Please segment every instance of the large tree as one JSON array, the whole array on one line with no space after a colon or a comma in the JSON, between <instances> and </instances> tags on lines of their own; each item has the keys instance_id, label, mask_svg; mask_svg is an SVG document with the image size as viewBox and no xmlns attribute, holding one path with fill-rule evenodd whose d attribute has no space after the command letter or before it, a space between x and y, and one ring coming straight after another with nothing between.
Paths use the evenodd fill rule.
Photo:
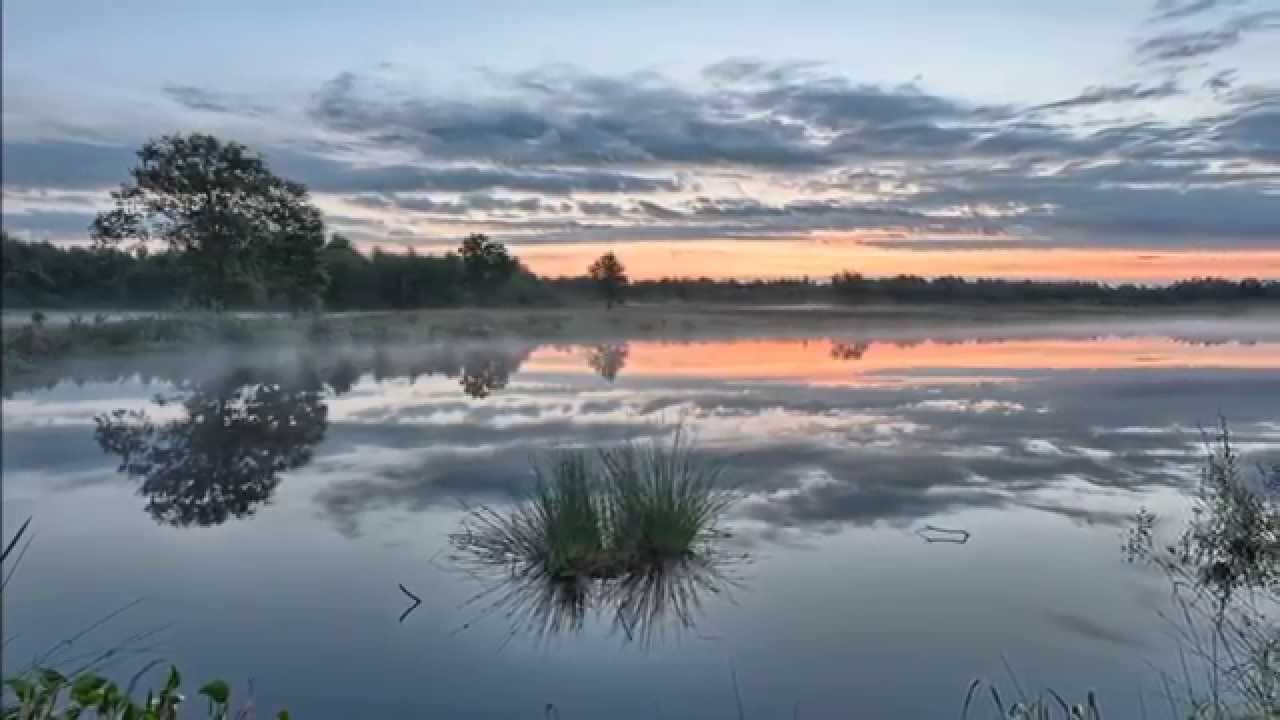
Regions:
<instances>
[{"instance_id":1,"label":"large tree","mask_svg":"<svg viewBox=\"0 0 1280 720\"><path fill-rule=\"evenodd\" d=\"M112 193L116 208L98 215L90 229L96 244L107 247L126 242L162 241L183 257L191 274L189 292L194 300L215 305L257 300L288 303L292 308L313 305L327 283L323 264L324 228L319 210L310 203L306 187L273 174L262 157L237 142L224 143L208 134L172 135L147 142L138 153L138 163L130 172L130 179Z\"/></svg>"},{"instance_id":2,"label":"large tree","mask_svg":"<svg viewBox=\"0 0 1280 720\"><path fill-rule=\"evenodd\" d=\"M611 308L615 304L622 304L624 297L624 293L628 280L624 267L617 257L613 252L607 252L591 264L588 270L589 276L596 284L599 291L606 302L606 306Z\"/></svg>"}]
</instances>

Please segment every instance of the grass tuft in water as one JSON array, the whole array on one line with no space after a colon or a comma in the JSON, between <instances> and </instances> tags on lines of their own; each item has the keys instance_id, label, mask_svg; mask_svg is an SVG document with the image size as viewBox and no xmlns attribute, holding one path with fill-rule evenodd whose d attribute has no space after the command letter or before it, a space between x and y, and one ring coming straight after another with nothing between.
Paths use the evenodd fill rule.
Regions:
<instances>
[{"instance_id":1,"label":"grass tuft in water","mask_svg":"<svg viewBox=\"0 0 1280 720\"><path fill-rule=\"evenodd\" d=\"M505 514L484 506L470 512L461 531L451 536L452 545L466 558L482 566L517 568L536 565L552 578L615 578L649 568L654 562L686 559L697 555L700 545L715 535L715 526L732 499L719 483L719 467L698 459L679 429L669 442L634 443L592 451L581 449L559 451L546 466L536 468L537 485L530 497Z\"/></svg>"},{"instance_id":2,"label":"grass tuft in water","mask_svg":"<svg viewBox=\"0 0 1280 720\"><path fill-rule=\"evenodd\" d=\"M599 451L599 459L606 485L607 506L609 511L608 542L614 555L626 562L642 562L658 559L676 559L690 556L714 531L717 522L733 499L720 482L721 468L698 458L681 430L677 429L669 443L633 443Z\"/></svg>"}]
</instances>

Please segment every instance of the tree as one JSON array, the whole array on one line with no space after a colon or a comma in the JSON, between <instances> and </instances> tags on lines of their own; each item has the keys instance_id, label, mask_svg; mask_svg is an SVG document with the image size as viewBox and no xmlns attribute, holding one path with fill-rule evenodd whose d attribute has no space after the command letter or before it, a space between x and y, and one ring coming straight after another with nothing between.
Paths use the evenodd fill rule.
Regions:
<instances>
[{"instance_id":1,"label":"tree","mask_svg":"<svg viewBox=\"0 0 1280 720\"><path fill-rule=\"evenodd\" d=\"M471 292L484 292L492 290L509 280L519 267L518 263L509 253L505 245L482 234L471 234L464 239L459 250L463 265L464 280Z\"/></svg>"},{"instance_id":2,"label":"tree","mask_svg":"<svg viewBox=\"0 0 1280 720\"><path fill-rule=\"evenodd\" d=\"M225 304L254 299L282 300L295 308L315 303L327 282L323 266L324 228L319 210L310 204L305 186L273 175L263 158L237 142L224 143L208 134L172 135L146 142L138 153L138 163L130 172L131 179L111 194L116 208L98 215L90 229L98 247L114 247L123 242L162 241L183 258L190 273L189 292L197 302Z\"/></svg>"},{"instance_id":3,"label":"tree","mask_svg":"<svg viewBox=\"0 0 1280 720\"><path fill-rule=\"evenodd\" d=\"M606 302L608 308L623 302L623 294L628 282L624 267L613 252L608 252L596 260L588 269L588 273Z\"/></svg>"}]
</instances>

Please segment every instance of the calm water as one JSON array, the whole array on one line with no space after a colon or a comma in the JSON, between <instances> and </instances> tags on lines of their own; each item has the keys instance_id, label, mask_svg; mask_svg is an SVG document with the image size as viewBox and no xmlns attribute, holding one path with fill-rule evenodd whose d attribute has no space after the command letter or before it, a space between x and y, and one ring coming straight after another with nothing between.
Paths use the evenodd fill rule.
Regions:
<instances>
[{"instance_id":1,"label":"calm water","mask_svg":"<svg viewBox=\"0 0 1280 720\"><path fill-rule=\"evenodd\" d=\"M218 352L83 362L61 381L11 391L4 403L3 465L5 534L32 513L37 534L5 602L5 669L24 663L118 607L141 601L61 652L63 659L122 643L129 650L112 668L125 679L154 656L178 662L189 679L224 677L241 690L251 678L262 710L288 705L295 717L542 717L548 702L565 718L737 718L730 673L735 668L749 718L800 717L952 717L975 676L1005 680L1004 656L1024 684L1074 693L1093 687L1116 718L1131 714L1169 656L1165 628L1154 614L1166 595L1161 579L1124 563L1120 549L1126 517L1141 506L1177 513L1199 465L1201 426L1227 414L1242 448L1258 460L1280 461L1280 325L1256 322L898 332L894 336L667 343L650 339L599 345L475 344L383 349L332 357L312 350L245 355ZM531 484L530 461L549 449L660 435L682 421L704 451L722 460L744 496L725 521L733 532L724 549L738 558L686 618L658 617L651 642L629 641L604 612L577 631L537 638L492 604L491 581L466 574L449 558L448 541L467 505L507 503ZM968 543L925 542L926 525L968 530ZM422 597L422 605L398 622L409 603L398 583Z\"/></svg>"}]
</instances>

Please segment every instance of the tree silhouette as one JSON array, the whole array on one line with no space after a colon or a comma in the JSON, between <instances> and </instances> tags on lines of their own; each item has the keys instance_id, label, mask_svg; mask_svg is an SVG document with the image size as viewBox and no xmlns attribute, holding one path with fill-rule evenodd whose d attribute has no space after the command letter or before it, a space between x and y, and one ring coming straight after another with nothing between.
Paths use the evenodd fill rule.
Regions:
<instances>
[{"instance_id":1,"label":"tree silhouette","mask_svg":"<svg viewBox=\"0 0 1280 720\"><path fill-rule=\"evenodd\" d=\"M473 293L489 291L509 280L519 267L518 263L509 253L505 245L482 234L471 234L464 239L459 249L459 253L463 266L464 279L467 286Z\"/></svg>"},{"instance_id":2,"label":"tree silhouette","mask_svg":"<svg viewBox=\"0 0 1280 720\"><path fill-rule=\"evenodd\" d=\"M595 284L600 294L605 300L607 309L623 302L624 291L628 281L624 266L613 252L608 252L601 256L588 267L588 275Z\"/></svg>"},{"instance_id":3,"label":"tree silhouette","mask_svg":"<svg viewBox=\"0 0 1280 720\"><path fill-rule=\"evenodd\" d=\"M199 301L215 304L264 299L288 302L293 308L315 305L326 283L323 260L324 228L319 210L310 204L305 186L275 176L261 157L237 142L223 143L209 134L172 135L146 142L138 153L138 164L130 171L131 179L111 194L116 208L98 215L90 229L98 247L114 247L124 241L145 242L158 239L183 258L191 277L190 293Z\"/></svg>"},{"instance_id":4,"label":"tree silhouette","mask_svg":"<svg viewBox=\"0 0 1280 720\"><path fill-rule=\"evenodd\" d=\"M121 456L119 471L142 479L138 492L147 498L146 511L161 523L179 527L216 525L253 514L258 506L268 501L279 483L279 473L302 466L311 459L313 447L323 439L327 428L327 407L323 402L323 387L309 374L300 383L256 382L242 371L221 380L194 388L182 402L182 417L163 423L156 423L143 411L118 410L96 417L95 438L104 451Z\"/></svg>"},{"instance_id":5,"label":"tree silhouette","mask_svg":"<svg viewBox=\"0 0 1280 720\"><path fill-rule=\"evenodd\" d=\"M624 366L629 353L629 346L625 343L620 344L604 344L593 347L589 352L587 360L589 366L603 378L611 382L615 380L617 376Z\"/></svg>"}]
</instances>

